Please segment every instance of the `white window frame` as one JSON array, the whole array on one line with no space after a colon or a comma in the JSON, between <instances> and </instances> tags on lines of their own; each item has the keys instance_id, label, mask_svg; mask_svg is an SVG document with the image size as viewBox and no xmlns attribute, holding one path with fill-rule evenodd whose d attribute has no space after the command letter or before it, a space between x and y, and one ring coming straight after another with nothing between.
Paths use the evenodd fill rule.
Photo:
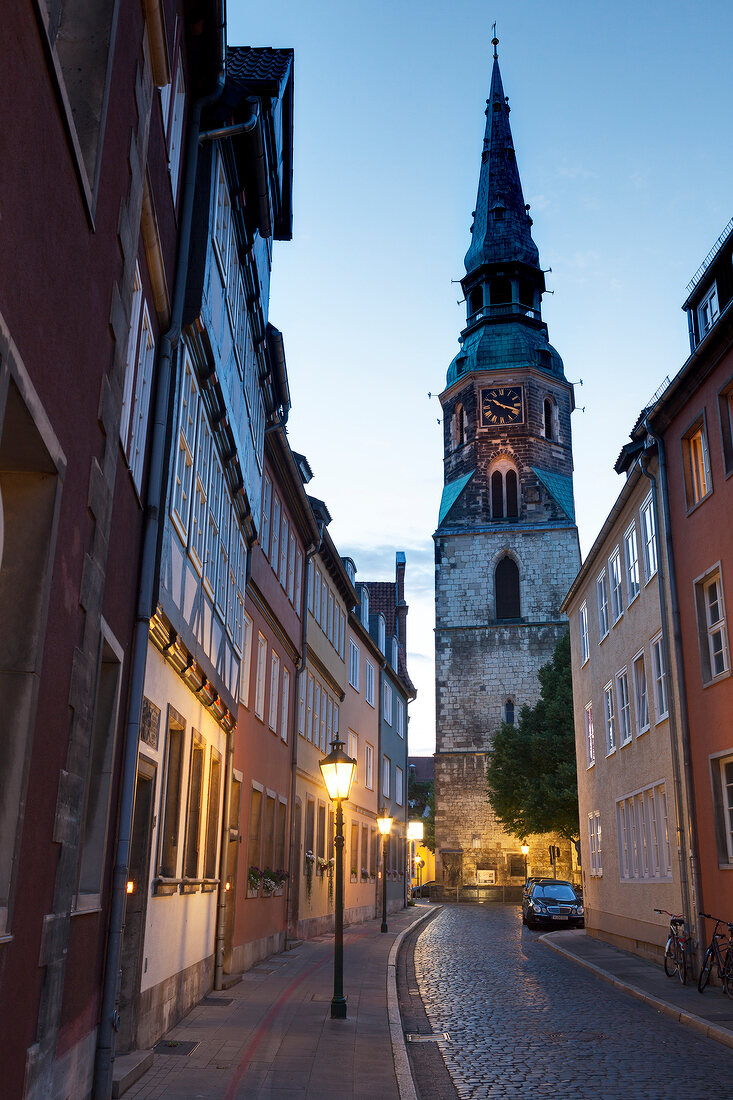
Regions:
<instances>
[{"instance_id":1,"label":"white window frame","mask_svg":"<svg viewBox=\"0 0 733 1100\"><path fill-rule=\"evenodd\" d=\"M603 641L608 634L610 629L609 614L609 605L608 582L606 569L604 568L598 576L596 580L596 590L598 607L599 627L599 644Z\"/></svg>"},{"instance_id":2,"label":"white window frame","mask_svg":"<svg viewBox=\"0 0 733 1100\"><path fill-rule=\"evenodd\" d=\"M610 756L615 752L617 747L614 693L613 683L609 682L604 688L604 710L606 745L606 757Z\"/></svg>"},{"instance_id":3,"label":"white window frame","mask_svg":"<svg viewBox=\"0 0 733 1100\"><path fill-rule=\"evenodd\" d=\"M645 659L645 654L642 650L634 656L632 663L637 737L641 735L650 729L650 717L648 687ZM638 674L641 669L641 676Z\"/></svg>"},{"instance_id":4,"label":"white window frame","mask_svg":"<svg viewBox=\"0 0 733 1100\"><path fill-rule=\"evenodd\" d=\"M273 732L277 732L279 701L280 671L280 659L278 654L272 649L270 660L270 691L268 723L269 727Z\"/></svg>"},{"instance_id":5,"label":"white window frame","mask_svg":"<svg viewBox=\"0 0 733 1100\"><path fill-rule=\"evenodd\" d=\"M581 605L579 611L579 630L581 657L581 667L588 661L590 654L588 624L588 618L587 603L584 601Z\"/></svg>"},{"instance_id":6,"label":"white window frame","mask_svg":"<svg viewBox=\"0 0 733 1100\"><path fill-rule=\"evenodd\" d=\"M360 651L358 646L353 639L349 639L349 684L355 691L360 692L359 684L360 678L359 674L360 658Z\"/></svg>"},{"instance_id":7,"label":"white window frame","mask_svg":"<svg viewBox=\"0 0 733 1100\"><path fill-rule=\"evenodd\" d=\"M654 693L656 724L668 717L668 675L665 660L665 649L661 632L651 640L652 666L654 681Z\"/></svg>"},{"instance_id":8,"label":"white window frame","mask_svg":"<svg viewBox=\"0 0 733 1100\"><path fill-rule=\"evenodd\" d=\"M290 693L290 671L283 665L282 669L281 684L280 725L280 736L282 741L287 743L288 739L289 699Z\"/></svg>"},{"instance_id":9,"label":"white window frame","mask_svg":"<svg viewBox=\"0 0 733 1100\"><path fill-rule=\"evenodd\" d=\"M279 579L281 585L285 590L287 586L288 570L288 560L290 533L288 520L283 507L281 517L280 552Z\"/></svg>"},{"instance_id":10,"label":"white window frame","mask_svg":"<svg viewBox=\"0 0 733 1100\"><path fill-rule=\"evenodd\" d=\"M380 613L378 617L378 645L381 653L386 656L386 623L383 615Z\"/></svg>"},{"instance_id":11,"label":"white window frame","mask_svg":"<svg viewBox=\"0 0 733 1100\"><path fill-rule=\"evenodd\" d=\"M712 285L701 301L697 309L699 334L701 340L706 336L717 320L719 316L719 309L717 291L717 286L714 281Z\"/></svg>"},{"instance_id":12,"label":"white window frame","mask_svg":"<svg viewBox=\"0 0 733 1100\"><path fill-rule=\"evenodd\" d=\"M256 670L255 699L255 703L254 708L256 717L264 721L264 708L267 654L267 640L261 632L258 632L258 646Z\"/></svg>"},{"instance_id":13,"label":"white window frame","mask_svg":"<svg viewBox=\"0 0 733 1100\"><path fill-rule=\"evenodd\" d=\"M585 736L587 764L587 768L592 768L595 764L595 738L593 722L593 707L592 701L585 705L584 712Z\"/></svg>"},{"instance_id":14,"label":"white window frame","mask_svg":"<svg viewBox=\"0 0 733 1100\"><path fill-rule=\"evenodd\" d=\"M263 480L262 510L261 525L261 547L266 557L269 558L271 528L270 527L270 521L272 498L272 481L266 473Z\"/></svg>"},{"instance_id":15,"label":"white window frame","mask_svg":"<svg viewBox=\"0 0 733 1100\"><path fill-rule=\"evenodd\" d=\"M733 751L728 750L718 755L711 756L710 760L711 768L711 777L713 785L713 804L715 817L723 832L725 839L725 852L728 860L720 862L721 857L725 853L719 852L719 867L728 867L733 865L733 773L729 782L726 775L726 769L729 765L733 770Z\"/></svg>"},{"instance_id":16,"label":"white window frame","mask_svg":"<svg viewBox=\"0 0 733 1100\"><path fill-rule=\"evenodd\" d=\"M368 704L373 707L375 706L375 666L369 660L365 658L365 699Z\"/></svg>"},{"instance_id":17,"label":"white window frame","mask_svg":"<svg viewBox=\"0 0 733 1100\"><path fill-rule=\"evenodd\" d=\"M374 751L373 746L367 742L365 744L365 764L364 787L370 790L374 790L374 777L373 773Z\"/></svg>"},{"instance_id":18,"label":"white window frame","mask_svg":"<svg viewBox=\"0 0 733 1100\"><path fill-rule=\"evenodd\" d=\"M656 573L658 568L658 553L656 533L656 520L653 496L651 492L641 506L642 549L645 575L645 584L649 582Z\"/></svg>"},{"instance_id":19,"label":"white window frame","mask_svg":"<svg viewBox=\"0 0 733 1100\"><path fill-rule=\"evenodd\" d=\"M589 872L591 877L602 877L603 872L602 867L602 857L601 834L600 811L596 810L588 813L589 861Z\"/></svg>"},{"instance_id":20,"label":"white window frame","mask_svg":"<svg viewBox=\"0 0 733 1100\"><path fill-rule=\"evenodd\" d=\"M623 614L622 577L620 551L618 546L614 551L609 559L609 580L612 623L614 625L619 621Z\"/></svg>"},{"instance_id":21,"label":"white window frame","mask_svg":"<svg viewBox=\"0 0 733 1100\"><path fill-rule=\"evenodd\" d=\"M249 709L252 650L253 630L253 621L245 611L243 615L243 629L242 656L240 666L240 686L239 697L242 705Z\"/></svg>"},{"instance_id":22,"label":"white window frame","mask_svg":"<svg viewBox=\"0 0 733 1100\"><path fill-rule=\"evenodd\" d=\"M179 397L179 410L177 430L177 445L171 506L171 517L173 524L183 543L187 545L193 489L194 457L196 442L196 428L198 416L199 394L192 362L186 348L185 350Z\"/></svg>"},{"instance_id":23,"label":"white window frame","mask_svg":"<svg viewBox=\"0 0 733 1100\"><path fill-rule=\"evenodd\" d=\"M697 507L712 491L712 483L705 417L702 413L681 439L687 512Z\"/></svg>"},{"instance_id":24,"label":"white window frame","mask_svg":"<svg viewBox=\"0 0 733 1100\"><path fill-rule=\"evenodd\" d=\"M388 725L392 726L394 721L393 712L393 692L391 684L385 679L384 683L383 698L383 718Z\"/></svg>"},{"instance_id":25,"label":"white window frame","mask_svg":"<svg viewBox=\"0 0 733 1100\"><path fill-rule=\"evenodd\" d=\"M720 562L715 567L695 582L696 605L697 609L703 683L708 684L727 676L730 672L730 662L724 592Z\"/></svg>"},{"instance_id":26,"label":"white window frame","mask_svg":"<svg viewBox=\"0 0 733 1100\"><path fill-rule=\"evenodd\" d=\"M398 736L404 739L405 733L405 702L397 696L396 703L396 729Z\"/></svg>"},{"instance_id":27,"label":"white window frame","mask_svg":"<svg viewBox=\"0 0 733 1100\"><path fill-rule=\"evenodd\" d=\"M354 772L354 776L353 783L359 783L359 769L358 746L358 733L349 728L347 738L348 756L356 762L357 766Z\"/></svg>"},{"instance_id":28,"label":"white window frame","mask_svg":"<svg viewBox=\"0 0 733 1100\"><path fill-rule=\"evenodd\" d=\"M277 577L279 566L280 544L281 510L281 503L279 497L273 493L272 521L271 519L272 534L270 564Z\"/></svg>"},{"instance_id":29,"label":"white window frame","mask_svg":"<svg viewBox=\"0 0 733 1100\"><path fill-rule=\"evenodd\" d=\"M395 764L395 791L394 798L395 802L398 806L402 806L404 801L404 793L403 772L402 768Z\"/></svg>"},{"instance_id":30,"label":"white window frame","mask_svg":"<svg viewBox=\"0 0 733 1100\"><path fill-rule=\"evenodd\" d=\"M361 595L360 618L362 624L367 631L369 630L369 594L368 589L364 586L361 587Z\"/></svg>"},{"instance_id":31,"label":"white window frame","mask_svg":"<svg viewBox=\"0 0 733 1100\"><path fill-rule=\"evenodd\" d=\"M383 754L382 767L382 797L386 799L390 798L391 760L386 754Z\"/></svg>"},{"instance_id":32,"label":"white window frame","mask_svg":"<svg viewBox=\"0 0 733 1100\"><path fill-rule=\"evenodd\" d=\"M628 669L625 667L616 674L616 686L618 705L618 711L620 738L621 747L630 743L632 739L631 709L628 678Z\"/></svg>"},{"instance_id":33,"label":"white window frame","mask_svg":"<svg viewBox=\"0 0 733 1100\"><path fill-rule=\"evenodd\" d=\"M175 78L175 92L172 97L170 124L167 129L168 141L168 162L174 205L176 204L181 160L183 128L186 95L185 80L182 53L179 49Z\"/></svg>"},{"instance_id":34,"label":"white window frame","mask_svg":"<svg viewBox=\"0 0 733 1100\"><path fill-rule=\"evenodd\" d=\"M624 538L627 584L627 602L629 606L638 596L640 592L640 580L636 524L632 523L626 532Z\"/></svg>"},{"instance_id":35,"label":"white window frame","mask_svg":"<svg viewBox=\"0 0 733 1100\"><path fill-rule=\"evenodd\" d=\"M618 840L619 876L621 881L672 881L672 857L666 788L665 781L657 781L616 800L616 815Z\"/></svg>"}]
</instances>

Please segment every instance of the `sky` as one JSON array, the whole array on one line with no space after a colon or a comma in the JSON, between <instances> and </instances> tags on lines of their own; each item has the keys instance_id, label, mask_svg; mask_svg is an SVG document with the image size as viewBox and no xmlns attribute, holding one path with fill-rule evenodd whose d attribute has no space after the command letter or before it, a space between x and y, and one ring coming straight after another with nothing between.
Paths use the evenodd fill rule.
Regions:
<instances>
[{"instance_id":1,"label":"sky","mask_svg":"<svg viewBox=\"0 0 733 1100\"><path fill-rule=\"evenodd\" d=\"M582 555L587 553L622 485L612 466L640 410L690 354L683 304L687 285L733 214L733 143L730 139L733 6L728 2L590 2L439 0L268 0L258 3L228 0L229 44L295 49L293 240L274 247L270 319L284 334L292 407L288 428L292 448L306 454L315 474L308 491L325 500L333 518L329 531L341 553L355 559L360 580L392 580L397 549L406 551L408 668L419 694L410 708L410 754L434 752L434 533L443 483L440 393L465 320L460 285L477 187L491 69L492 24L496 19L501 70L519 169L548 288L542 307L551 342L564 360L566 377L577 385L573 430L576 509Z\"/></svg>"}]
</instances>

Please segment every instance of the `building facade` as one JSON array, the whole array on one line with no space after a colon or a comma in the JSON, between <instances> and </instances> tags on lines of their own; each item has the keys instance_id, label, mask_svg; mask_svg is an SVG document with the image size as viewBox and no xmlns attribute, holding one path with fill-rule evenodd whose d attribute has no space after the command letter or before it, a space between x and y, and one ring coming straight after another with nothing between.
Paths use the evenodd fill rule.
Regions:
<instances>
[{"instance_id":1,"label":"building facade","mask_svg":"<svg viewBox=\"0 0 733 1100\"><path fill-rule=\"evenodd\" d=\"M540 314L545 282L517 169L506 101L495 50L476 207L462 285L467 306L467 321L441 397L444 429L444 486L435 541L436 585L436 730L435 783L436 877L445 886L521 883L524 871L519 838L508 837L494 819L487 799L485 769L493 734L503 720L512 722L524 704L533 704L539 696L538 669L549 660L568 623L559 607L580 563L573 502L571 425L574 395ZM549 869L549 847L543 838L532 843L534 873ZM568 876L571 868L570 844L557 840L561 853L557 874Z\"/></svg>"},{"instance_id":2,"label":"building facade","mask_svg":"<svg viewBox=\"0 0 733 1100\"><path fill-rule=\"evenodd\" d=\"M678 682L669 643L666 551L660 535L657 456L648 452L634 454L625 485L562 605L569 615L585 916L586 933L645 956L661 958L668 934L668 922L654 913L655 908L691 914L685 801L680 784L678 721L680 712Z\"/></svg>"}]
</instances>

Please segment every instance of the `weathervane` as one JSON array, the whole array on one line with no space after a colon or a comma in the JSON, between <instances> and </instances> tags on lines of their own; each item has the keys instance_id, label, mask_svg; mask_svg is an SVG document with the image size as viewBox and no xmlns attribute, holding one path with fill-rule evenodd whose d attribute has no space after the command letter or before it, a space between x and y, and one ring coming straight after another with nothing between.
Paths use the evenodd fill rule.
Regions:
<instances>
[{"instance_id":1,"label":"weathervane","mask_svg":"<svg viewBox=\"0 0 733 1100\"><path fill-rule=\"evenodd\" d=\"M496 35L496 21L493 24L493 33L492 44L494 47L493 59L498 60L497 46L499 41Z\"/></svg>"}]
</instances>

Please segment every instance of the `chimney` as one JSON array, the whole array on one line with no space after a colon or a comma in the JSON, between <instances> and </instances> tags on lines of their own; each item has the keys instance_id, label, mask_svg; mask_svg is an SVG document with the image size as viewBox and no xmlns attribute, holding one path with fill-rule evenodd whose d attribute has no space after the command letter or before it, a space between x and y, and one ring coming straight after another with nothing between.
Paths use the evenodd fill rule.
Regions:
<instances>
[{"instance_id":1,"label":"chimney","mask_svg":"<svg viewBox=\"0 0 733 1100\"><path fill-rule=\"evenodd\" d=\"M404 588L404 582L406 563L405 553L399 550L396 554L396 630L398 642L402 649L404 658L406 662L406 620L408 607L405 601Z\"/></svg>"}]
</instances>

